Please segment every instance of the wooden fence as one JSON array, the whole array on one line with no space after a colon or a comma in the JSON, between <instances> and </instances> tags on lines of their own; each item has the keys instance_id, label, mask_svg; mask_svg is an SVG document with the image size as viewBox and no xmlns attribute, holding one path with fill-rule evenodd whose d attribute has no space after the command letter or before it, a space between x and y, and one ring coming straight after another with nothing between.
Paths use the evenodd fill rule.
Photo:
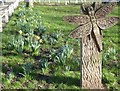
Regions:
<instances>
[{"instance_id":1,"label":"wooden fence","mask_svg":"<svg viewBox=\"0 0 120 91\"><path fill-rule=\"evenodd\" d=\"M62 3L66 3L64 4L73 3L79 3L87 0L34 0L34 2L41 3L50 3L48 4L53 3L59 3L57 4Z\"/></svg>"},{"instance_id":2,"label":"wooden fence","mask_svg":"<svg viewBox=\"0 0 120 91\"><path fill-rule=\"evenodd\" d=\"M57 5L62 4L66 5L71 4L79 4L83 2L101 2L101 0L20 0L22 1L26 1L24 2L31 1L35 3L43 4L44 5L55 5L53 4Z\"/></svg>"},{"instance_id":3,"label":"wooden fence","mask_svg":"<svg viewBox=\"0 0 120 91\"><path fill-rule=\"evenodd\" d=\"M64 2L75 3L88 2L98 2L99 1L99 2L103 0L33 0L35 2L40 2L38 3L42 2L46 3L47 1L48 3L55 2L60 3L61 2L66 3Z\"/></svg>"},{"instance_id":4,"label":"wooden fence","mask_svg":"<svg viewBox=\"0 0 120 91\"><path fill-rule=\"evenodd\" d=\"M11 0L6 1L8 0L5 1L7 2L3 2L6 0L0 0L0 32L2 32L2 29L6 22L7 23L9 20L9 16L11 16L16 8L18 7L20 1L19 0L15 0L11 2L9 1Z\"/></svg>"}]
</instances>

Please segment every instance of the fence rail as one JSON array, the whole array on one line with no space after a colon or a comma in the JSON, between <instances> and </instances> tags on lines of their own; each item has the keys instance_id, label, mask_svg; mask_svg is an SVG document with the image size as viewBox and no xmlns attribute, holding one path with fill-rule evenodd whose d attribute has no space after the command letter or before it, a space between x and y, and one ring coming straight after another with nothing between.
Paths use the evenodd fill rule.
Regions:
<instances>
[{"instance_id":1,"label":"fence rail","mask_svg":"<svg viewBox=\"0 0 120 91\"><path fill-rule=\"evenodd\" d=\"M8 1L7 0L5 1L4 0L0 0L0 1L2 1L2 2L1 2L2 4L0 4L0 32L2 32L3 29L2 28L3 28L3 25L9 21L9 16L11 16L14 11L14 9L16 9L18 6L20 1L19 0L14 0L14 1L12 0L13 2L10 2L11 0L8 0ZM3 1L4 1L4 2Z\"/></svg>"},{"instance_id":2,"label":"fence rail","mask_svg":"<svg viewBox=\"0 0 120 91\"><path fill-rule=\"evenodd\" d=\"M56 4L54 5L58 4L56 5L62 4L66 5L71 4L79 4L85 2L90 2L88 3L95 2L101 2L99 3L104 2L119 2L120 0L21 0L19 1L32 2L45 5L52 5Z\"/></svg>"},{"instance_id":3,"label":"fence rail","mask_svg":"<svg viewBox=\"0 0 120 91\"><path fill-rule=\"evenodd\" d=\"M73 4L78 4L84 2L101 2L103 0L20 0L22 1L29 2L27 1L31 2L29 1L36 3L43 4L47 4L45 5L49 4L47 5L56 4L66 4L64 5Z\"/></svg>"}]
</instances>

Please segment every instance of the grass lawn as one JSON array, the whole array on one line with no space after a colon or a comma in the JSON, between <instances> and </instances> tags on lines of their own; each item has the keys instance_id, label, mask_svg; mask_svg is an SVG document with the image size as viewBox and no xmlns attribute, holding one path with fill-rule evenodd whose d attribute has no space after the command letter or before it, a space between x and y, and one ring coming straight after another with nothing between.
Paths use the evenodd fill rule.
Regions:
<instances>
[{"instance_id":1,"label":"grass lawn","mask_svg":"<svg viewBox=\"0 0 120 91\"><path fill-rule=\"evenodd\" d=\"M58 41L55 45L46 43L45 45L44 42L41 46L41 50L42 56L44 56L46 59L53 58L48 56L50 56L50 52L55 50L60 48L63 44L64 46L67 39L67 43L73 47L74 51L70 60L67 64L61 66L57 66L51 65L54 67L49 67L49 66L43 69L40 69L38 61L35 57L28 55L27 57L24 55L20 55L13 52L8 51L6 47L8 42L13 38L13 36L19 35L18 32L19 31L17 26L16 25L15 21L16 21L20 18L16 18L16 15L19 11L20 7L16 10L15 11L9 22L4 29L2 35L2 41L3 57L2 55L3 65L2 71L3 87L6 89L12 88L13 89L25 89L32 88L39 89L37 88L47 89L45 88L53 89L57 88L72 89L79 89L80 75L79 69L80 63L79 65L80 54L80 50L78 50L80 46L79 44L79 40L70 39L69 40L68 35L77 25L70 24L62 20L63 16L79 14L80 12L80 6L76 5L70 6L43 6L35 5L33 9L35 13L36 12L39 13L41 18L42 24L46 29L45 35L50 35L57 32L61 34L62 36L61 41ZM107 86L109 88L118 88L120 79L119 78L119 73L120 71L118 71L119 67L118 62L118 55L119 57L118 51L119 47L118 46L118 27L117 25L104 31L103 36L103 49L104 47L103 56L103 61L104 77L103 81ZM118 7L116 7L112 13L111 15L118 16ZM70 65L70 69L71 70L67 70L69 67L65 65ZM109 78L109 73L112 74ZM65 69L64 71L64 67L68 67ZM50 68L54 69L52 70L48 69ZM50 50L53 49L55 49L54 50ZM51 63L50 61L49 64Z\"/></svg>"}]
</instances>

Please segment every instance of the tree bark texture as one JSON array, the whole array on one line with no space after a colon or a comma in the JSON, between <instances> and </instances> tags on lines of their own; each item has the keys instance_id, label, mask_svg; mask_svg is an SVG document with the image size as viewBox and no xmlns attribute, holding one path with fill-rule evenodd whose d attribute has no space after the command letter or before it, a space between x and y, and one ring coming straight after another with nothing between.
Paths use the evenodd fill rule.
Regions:
<instances>
[{"instance_id":1,"label":"tree bark texture","mask_svg":"<svg viewBox=\"0 0 120 91\"><path fill-rule=\"evenodd\" d=\"M102 88L102 80L101 82L102 76L102 70L101 72L102 66L101 68L102 64L102 54L103 53L99 52L94 39L95 39L93 35L94 34L90 34L93 36L90 36L90 35L81 39L81 64L80 69L81 75L80 84L82 88L87 89L98 89Z\"/></svg>"}]
</instances>

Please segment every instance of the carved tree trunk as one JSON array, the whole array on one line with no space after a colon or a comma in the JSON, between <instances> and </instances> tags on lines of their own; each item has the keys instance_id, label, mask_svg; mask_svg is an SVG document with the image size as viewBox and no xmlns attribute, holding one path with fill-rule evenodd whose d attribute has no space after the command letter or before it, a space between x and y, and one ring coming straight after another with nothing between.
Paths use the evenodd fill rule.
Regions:
<instances>
[{"instance_id":1,"label":"carved tree trunk","mask_svg":"<svg viewBox=\"0 0 120 91\"><path fill-rule=\"evenodd\" d=\"M112 17L106 18L105 16L110 13L112 9L116 6L116 3L110 3L106 5L99 5L99 2L98 4L89 2L89 5L87 2L86 4L82 3L81 7L82 11L86 16L87 14L86 18L82 16L67 16L65 20L71 23L75 23L79 25L79 26L74 29L75 30L71 32L69 36L72 38L82 38L81 41L81 64L80 68L81 78L80 83L82 88L89 89L102 89L104 88L102 84L102 70L101 72L102 66L102 33L101 28L102 30L110 27L118 23L119 19L118 17ZM90 19L90 23L87 19L87 15Z\"/></svg>"},{"instance_id":2,"label":"carved tree trunk","mask_svg":"<svg viewBox=\"0 0 120 91\"><path fill-rule=\"evenodd\" d=\"M102 81L101 83L102 75L102 70L101 72L102 66L101 68L102 62L102 56L101 52L99 52L94 39L95 39L92 33L92 36L88 36L81 39L81 67L80 65L81 69L80 67L81 76L80 79L81 77L80 83L82 88L91 89L100 89L102 86ZM102 35L101 36L102 38Z\"/></svg>"}]
</instances>

